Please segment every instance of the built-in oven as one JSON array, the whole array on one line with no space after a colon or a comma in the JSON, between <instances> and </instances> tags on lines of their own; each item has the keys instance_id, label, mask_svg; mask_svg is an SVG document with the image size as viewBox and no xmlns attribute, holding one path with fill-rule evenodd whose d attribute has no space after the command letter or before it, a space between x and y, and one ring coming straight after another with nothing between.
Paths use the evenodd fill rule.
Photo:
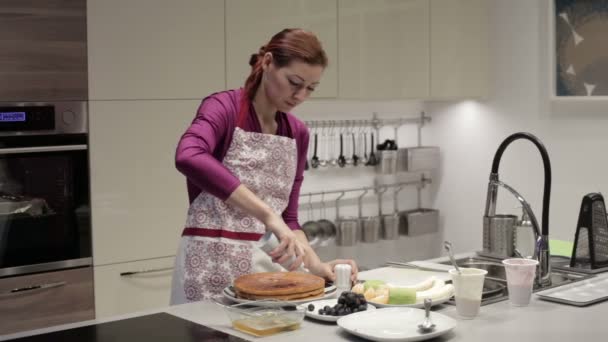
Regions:
<instances>
[{"instance_id":1,"label":"built-in oven","mask_svg":"<svg viewBox=\"0 0 608 342\"><path fill-rule=\"evenodd\" d=\"M14 103L0 102L0 278L10 276L92 265L90 195L87 101L72 101L51 103Z\"/></svg>"}]
</instances>

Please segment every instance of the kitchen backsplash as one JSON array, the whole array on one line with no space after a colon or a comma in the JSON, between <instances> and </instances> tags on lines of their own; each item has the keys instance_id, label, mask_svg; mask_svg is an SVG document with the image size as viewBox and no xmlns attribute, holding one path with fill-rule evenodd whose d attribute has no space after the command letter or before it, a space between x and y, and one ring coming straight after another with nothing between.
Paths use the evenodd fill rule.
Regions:
<instances>
[{"instance_id":1,"label":"kitchen backsplash","mask_svg":"<svg viewBox=\"0 0 608 342\"><path fill-rule=\"evenodd\" d=\"M327 260L337 258L355 258L363 268L378 267L388 260L403 260L426 259L438 256L442 239L440 232L415 236L400 236L399 240L383 240L373 243L359 243L351 247L341 247L334 244L318 247L317 252L322 259ZM333 120L371 119L374 112L381 118L417 117L424 108L422 101L352 101L315 99L307 102L295 110L295 114L302 120ZM397 177L380 177L372 167L357 166L344 168L330 167L305 171L305 178L301 191L303 193L325 191L373 186L375 179L387 182L416 180L420 178L420 173L401 174ZM393 127L385 126L380 131L380 136L375 143L394 138L400 147L415 146L418 140L416 125L399 126L397 138ZM300 198L300 223L323 217L323 212L320 208L320 196L312 196L313 210L310 214L309 197L305 196ZM407 187L400 191L398 204L400 210L417 208L417 193L415 187ZM340 217L357 216L356 198L360 193L352 192L346 195L340 203ZM378 215L378 197L370 192L364 197L362 212L364 216ZM429 207L432 203L436 185L432 183L424 188L421 193L422 206ZM335 199L338 194L325 195L326 208L326 218L335 221ZM392 189L383 195L382 214L393 212ZM425 133L428 127L434 124L431 120L422 130L422 144L426 142ZM436 172L426 174L433 180Z\"/></svg>"}]
</instances>

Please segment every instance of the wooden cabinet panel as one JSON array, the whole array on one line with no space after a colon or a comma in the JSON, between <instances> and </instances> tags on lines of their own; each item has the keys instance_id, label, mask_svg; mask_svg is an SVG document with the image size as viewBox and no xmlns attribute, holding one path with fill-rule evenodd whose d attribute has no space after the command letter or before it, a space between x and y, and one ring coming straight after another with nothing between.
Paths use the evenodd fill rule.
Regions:
<instances>
[{"instance_id":1,"label":"wooden cabinet panel","mask_svg":"<svg viewBox=\"0 0 608 342\"><path fill-rule=\"evenodd\" d=\"M169 257L129 263L99 266L95 266L95 289L96 317L100 318L149 309L169 306L174 257ZM135 274L127 275L120 275L127 272Z\"/></svg>"},{"instance_id":2,"label":"wooden cabinet panel","mask_svg":"<svg viewBox=\"0 0 608 342\"><path fill-rule=\"evenodd\" d=\"M85 267L74 269L0 279L0 335L86 320L94 319L93 267ZM42 284L49 287L10 293L15 289L21 289Z\"/></svg>"},{"instance_id":3,"label":"wooden cabinet panel","mask_svg":"<svg viewBox=\"0 0 608 342\"><path fill-rule=\"evenodd\" d=\"M40 101L87 100L87 85L86 0L23 0L21 1L3 1L0 7L0 94L0 101Z\"/></svg>"},{"instance_id":4,"label":"wooden cabinet panel","mask_svg":"<svg viewBox=\"0 0 608 342\"><path fill-rule=\"evenodd\" d=\"M310 30L318 36L328 56L329 66L325 71L320 84L312 95L314 97L332 98L337 96L337 74L338 70L337 41L337 11L336 0L226 0L226 56L227 88L234 88L242 87L251 69L248 63L251 55L258 52L259 48L270 40L273 35L285 28L297 27Z\"/></svg>"}]
</instances>

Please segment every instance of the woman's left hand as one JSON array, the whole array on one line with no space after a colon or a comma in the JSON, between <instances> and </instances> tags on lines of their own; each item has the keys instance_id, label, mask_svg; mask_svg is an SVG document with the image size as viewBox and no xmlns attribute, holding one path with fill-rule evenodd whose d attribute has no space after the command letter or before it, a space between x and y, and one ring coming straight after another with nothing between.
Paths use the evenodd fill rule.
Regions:
<instances>
[{"instance_id":1,"label":"woman's left hand","mask_svg":"<svg viewBox=\"0 0 608 342\"><path fill-rule=\"evenodd\" d=\"M349 264L351 267L351 280L353 283L357 281L358 269L357 265L355 261L350 259L337 259L325 263L323 262L319 263L319 264L309 268L310 272L316 275L324 278L327 280L334 281L336 280L335 271L335 266L339 264Z\"/></svg>"}]
</instances>

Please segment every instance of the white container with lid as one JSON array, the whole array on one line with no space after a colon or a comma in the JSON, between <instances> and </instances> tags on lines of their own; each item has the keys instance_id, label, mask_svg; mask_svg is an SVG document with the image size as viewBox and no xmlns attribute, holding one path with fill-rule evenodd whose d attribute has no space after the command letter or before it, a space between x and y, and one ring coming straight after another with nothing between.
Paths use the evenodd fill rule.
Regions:
<instances>
[{"instance_id":1,"label":"white container with lid","mask_svg":"<svg viewBox=\"0 0 608 342\"><path fill-rule=\"evenodd\" d=\"M336 293L338 296L343 292L351 290L351 284L352 286L351 277L352 269L351 265L347 264L336 264L334 270L336 276L335 285L337 289Z\"/></svg>"}]
</instances>

